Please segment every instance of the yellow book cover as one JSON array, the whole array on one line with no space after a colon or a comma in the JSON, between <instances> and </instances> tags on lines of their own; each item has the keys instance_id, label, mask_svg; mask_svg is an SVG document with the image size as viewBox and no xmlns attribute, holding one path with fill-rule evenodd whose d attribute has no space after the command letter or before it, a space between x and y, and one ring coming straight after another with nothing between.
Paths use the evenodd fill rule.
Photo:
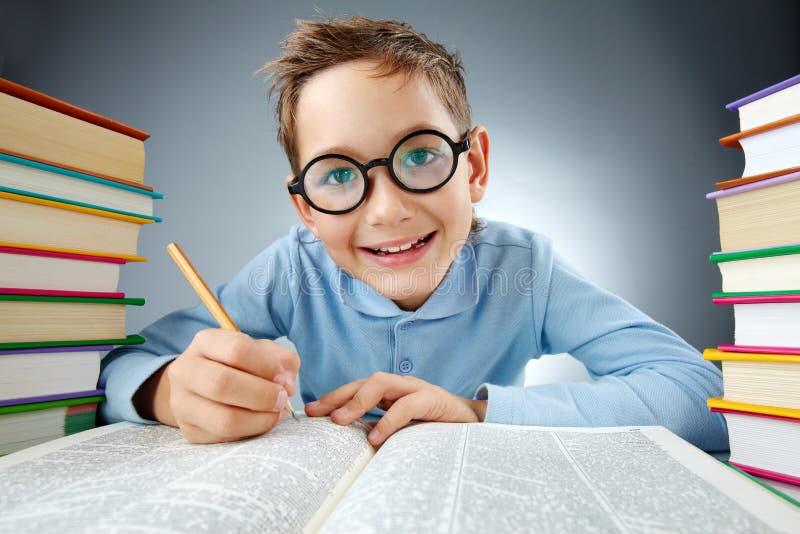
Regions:
<instances>
[{"instance_id":1,"label":"yellow book cover","mask_svg":"<svg viewBox=\"0 0 800 534\"><path fill-rule=\"evenodd\" d=\"M735 402L726 400L720 397L716 397L707 399L707 404L709 408L713 408L743 412L746 412L800 419L800 409L793 409L760 405Z\"/></svg>"}]
</instances>

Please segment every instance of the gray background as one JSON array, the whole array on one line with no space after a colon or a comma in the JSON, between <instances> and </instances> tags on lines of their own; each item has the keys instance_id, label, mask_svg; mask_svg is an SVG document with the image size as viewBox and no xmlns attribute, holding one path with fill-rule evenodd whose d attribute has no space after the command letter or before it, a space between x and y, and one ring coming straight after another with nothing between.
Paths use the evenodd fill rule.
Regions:
<instances>
[{"instance_id":1,"label":"gray background","mask_svg":"<svg viewBox=\"0 0 800 534\"><path fill-rule=\"evenodd\" d=\"M741 175L743 155L719 146L716 139L738 130L738 118L724 109L724 104L800 72L800 9L797 2L760 1L473 2L469 1L336 2L58 1L0 1L0 72L4 77L148 131L145 182L166 196L155 208L165 222L142 229L139 252L151 261L124 267L120 290L148 299L146 307L129 311L129 331L136 331L168 311L197 301L163 249L169 241L178 241L210 284L227 280L250 258L297 222L283 183L289 167L277 143L272 105L267 105L265 85L252 74L264 61L278 55L280 40L294 27L294 19L357 13L373 17L405 19L434 39L462 52L474 121L487 127L492 140L490 186L478 214L535 229L552 237L558 250L588 277L624 297L676 331L698 348L732 340L732 318L727 310L715 309L708 296L720 286L719 274L706 258L719 247L715 205L704 198L716 181Z\"/></svg>"}]
</instances>

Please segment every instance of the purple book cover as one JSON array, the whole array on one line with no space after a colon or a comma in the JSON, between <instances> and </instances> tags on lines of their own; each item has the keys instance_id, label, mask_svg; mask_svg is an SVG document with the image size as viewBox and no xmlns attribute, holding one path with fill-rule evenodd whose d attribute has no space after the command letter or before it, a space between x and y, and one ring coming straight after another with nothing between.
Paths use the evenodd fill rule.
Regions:
<instances>
[{"instance_id":1,"label":"purple book cover","mask_svg":"<svg viewBox=\"0 0 800 534\"><path fill-rule=\"evenodd\" d=\"M727 189L715 191L707 194L706 199L715 199L733 195L771 186L778 185L800 179L800 171L771 178Z\"/></svg>"},{"instance_id":2,"label":"purple book cover","mask_svg":"<svg viewBox=\"0 0 800 534\"><path fill-rule=\"evenodd\" d=\"M93 390L85 391L64 393L60 394L34 397L0 400L0 407L13 405L34 403L67 399L103 395L105 391L102 389Z\"/></svg>"},{"instance_id":3,"label":"purple book cover","mask_svg":"<svg viewBox=\"0 0 800 534\"><path fill-rule=\"evenodd\" d=\"M744 105L760 99L777 92L786 88L800 83L800 74L764 89L726 105L726 109L733 111L738 111L738 108Z\"/></svg>"},{"instance_id":4,"label":"purple book cover","mask_svg":"<svg viewBox=\"0 0 800 534\"><path fill-rule=\"evenodd\" d=\"M104 345L102 346L75 346L53 347L18 349L10 349L0 350L0 356L16 354L29 354L48 353L71 352L102 351L110 351L114 347L110 345Z\"/></svg>"}]
</instances>

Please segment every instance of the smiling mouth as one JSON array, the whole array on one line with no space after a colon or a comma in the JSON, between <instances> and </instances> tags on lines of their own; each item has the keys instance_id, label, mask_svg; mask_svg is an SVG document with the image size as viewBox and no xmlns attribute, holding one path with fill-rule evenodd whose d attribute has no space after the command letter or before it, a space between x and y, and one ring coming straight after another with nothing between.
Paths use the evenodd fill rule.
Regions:
<instances>
[{"instance_id":1,"label":"smiling mouth","mask_svg":"<svg viewBox=\"0 0 800 534\"><path fill-rule=\"evenodd\" d=\"M366 250L376 255L383 256L398 254L423 247L432 237L435 232L431 232L418 240L399 246L376 249L365 247Z\"/></svg>"}]
</instances>

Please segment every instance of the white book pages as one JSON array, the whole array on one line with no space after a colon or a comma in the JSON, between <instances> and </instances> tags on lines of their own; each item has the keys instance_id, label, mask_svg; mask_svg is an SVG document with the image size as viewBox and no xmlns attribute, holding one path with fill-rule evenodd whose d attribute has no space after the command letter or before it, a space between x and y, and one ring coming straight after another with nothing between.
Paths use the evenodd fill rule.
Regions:
<instances>
[{"instance_id":1,"label":"white book pages","mask_svg":"<svg viewBox=\"0 0 800 534\"><path fill-rule=\"evenodd\" d=\"M383 445L321 530L328 533L377 532L436 532L440 533L485 532L755 532L796 531L800 510L660 427L597 429L556 429L485 424L462 425L424 424L403 430Z\"/></svg>"},{"instance_id":2,"label":"white book pages","mask_svg":"<svg viewBox=\"0 0 800 534\"><path fill-rule=\"evenodd\" d=\"M341 479L348 477L351 470L358 469L373 452L366 439L367 428L359 423L345 428L326 419L301 417L299 421L288 419L267 435L239 442L205 445L190 445L176 429L160 425L139 425L124 423L99 428L16 453L0 459L0 532L37 533L54 531L125 532L135 531L184 532L299 532L332 497Z\"/></svg>"},{"instance_id":3,"label":"white book pages","mask_svg":"<svg viewBox=\"0 0 800 534\"><path fill-rule=\"evenodd\" d=\"M800 330L797 326L800 322L800 303L763 303L761 304L734 304L735 328L734 338L736 345L782 347L800 347Z\"/></svg>"},{"instance_id":4,"label":"white book pages","mask_svg":"<svg viewBox=\"0 0 800 534\"><path fill-rule=\"evenodd\" d=\"M744 105L738 108L740 123L740 130L744 131L800 113L800 83L786 88Z\"/></svg>"},{"instance_id":5,"label":"white book pages","mask_svg":"<svg viewBox=\"0 0 800 534\"><path fill-rule=\"evenodd\" d=\"M118 286L121 264L64 258L0 252L0 287L80 291L115 292Z\"/></svg>"},{"instance_id":6,"label":"white book pages","mask_svg":"<svg viewBox=\"0 0 800 534\"><path fill-rule=\"evenodd\" d=\"M131 191L127 189L78 178L72 177L38 168L0 160L0 186L46 196L100 206L106 208L152 216L153 212L153 199L148 195Z\"/></svg>"},{"instance_id":7,"label":"white book pages","mask_svg":"<svg viewBox=\"0 0 800 534\"><path fill-rule=\"evenodd\" d=\"M745 166L742 176L750 176L800 166L800 121L785 126L754 135L742 138L739 141L745 155Z\"/></svg>"}]
</instances>

